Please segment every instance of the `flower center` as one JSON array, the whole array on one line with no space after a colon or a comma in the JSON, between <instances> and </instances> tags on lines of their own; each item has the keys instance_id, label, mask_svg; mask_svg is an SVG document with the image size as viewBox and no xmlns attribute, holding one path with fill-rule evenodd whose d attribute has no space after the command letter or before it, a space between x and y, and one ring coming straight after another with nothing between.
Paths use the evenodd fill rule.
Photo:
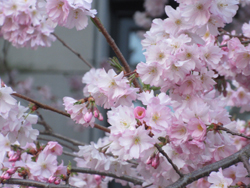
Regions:
<instances>
[{"instance_id":1,"label":"flower center","mask_svg":"<svg viewBox=\"0 0 250 188\"><path fill-rule=\"evenodd\" d=\"M140 138L139 137L135 137L134 143L136 144L140 143Z\"/></svg>"},{"instance_id":2,"label":"flower center","mask_svg":"<svg viewBox=\"0 0 250 188\"><path fill-rule=\"evenodd\" d=\"M158 56L158 59L161 60L165 57L164 53L160 53Z\"/></svg>"},{"instance_id":3,"label":"flower center","mask_svg":"<svg viewBox=\"0 0 250 188\"><path fill-rule=\"evenodd\" d=\"M60 2L57 7L58 9L62 9L62 6L65 4L62 2Z\"/></svg>"},{"instance_id":4,"label":"flower center","mask_svg":"<svg viewBox=\"0 0 250 188\"><path fill-rule=\"evenodd\" d=\"M152 118L155 123L160 117L158 114L159 113L155 113Z\"/></svg>"},{"instance_id":5,"label":"flower center","mask_svg":"<svg viewBox=\"0 0 250 188\"><path fill-rule=\"evenodd\" d=\"M196 6L198 10L203 10L203 5L201 4L199 4Z\"/></svg>"},{"instance_id":6,"label":"flower center","mask_svg":"<svg viewBox=\"0 0 250 188\"><path fill-rule=\"evenodd\" d=\"M181 24L181 20L179 19L178 18L175 22L176 25L180 25Z\"/></svg>"},{"instance_id":7,"label":"flower center","mask_svg":"<svg viewBox=\"0 0 250 188\"><path fill-rule=\"evenodd\" d=\"M199 131L203 131L203 129L201 125L199 123L197 127L197 128Z\"/></svg>"},{"instance_id":8,"label":"flower center","mask_svg":"<svg viewBox=\"0 0 250 188\"><path fill-rule=\"evenodd\" d=\"M191 58L192 56L192 54L191 53L187 53L186 56L187 58Z\"/></svg>"}]
</instances>

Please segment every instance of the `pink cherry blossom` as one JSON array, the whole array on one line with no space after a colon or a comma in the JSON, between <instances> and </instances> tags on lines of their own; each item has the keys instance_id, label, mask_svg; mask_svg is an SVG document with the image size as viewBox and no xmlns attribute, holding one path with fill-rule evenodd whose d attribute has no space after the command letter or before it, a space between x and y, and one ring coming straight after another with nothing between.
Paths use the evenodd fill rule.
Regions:
<instances>
[{"instance_id":1,"label":"pink cherry blossom","mask_svg":"<svg viewBox=\"0 0 250 188\"><path fill-rule=\"evenodd\" d=\"M48 178L54 174L57 168L57 165L56 156L51 154L46 155L47 154L43 153L44 152L40 153L36 161L37 162L31 162L26 165L30 168L30 172L31 172L33 176L40 176L46 178Z\"/></svg>"},{"instance_id":2,"label":"pink cherry blossom","mask_svg":"<svg viewBox=\"0 0 250 188\"><path fill-rule=\"evenodd\" d=\"M119 142L121 146L123 146L126 152L128 152L129 156L130 159L134 158L138 158L143 151L152 147L153 147L155 142L153 138L152 138L147 134L150 133L141 126L135 130L131 131L132 130L127 130L123 132L123 136L119 138Z\"/></svg>"},{"instance_id":3,"label":"pink cherry blossom","mask_svg":"<svg viewBox=\"0 0 250 188\"><path fill-rule=\"evenodd\" d=\"M232 184L233 180L230 178L228 178L224 177L223 172L222 174L222 170L220 167L219 172L211 172L208 178L208 182L213 184L209 187L212 188L227 187L228 187Z\"/></svg>"},{"instance_id":4,"label":"pink cherry blossom","mask_svg":"<svg viewBox=\"0 0 250 188\"><path fill-rule=\"evenodd\" d=\"M56 142L52 141L49 141L43 151L46 155L51 154L60 156L61 154L62 156L62 151L63 149L61 145Z\"/></svg>"},{"instance_id":5,"label":"pink cherry blossom","mask_svg":"<svg viewBox=\"0 0 250 188\"><path fill-rule=\"evenodd\" d=\"M206 126L201 120L194 118L190 120L187 127L188 127L188 129L191 133L192 138L194 138L196 140L203 141L205 139L206 131L207 130Z\"/></svg>"}]
</instances>

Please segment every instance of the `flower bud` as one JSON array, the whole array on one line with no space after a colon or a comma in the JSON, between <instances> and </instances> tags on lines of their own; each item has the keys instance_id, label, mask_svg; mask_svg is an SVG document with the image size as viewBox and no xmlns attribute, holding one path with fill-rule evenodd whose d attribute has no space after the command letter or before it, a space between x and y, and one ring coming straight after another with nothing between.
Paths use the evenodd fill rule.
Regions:
<instances>
[{"instance_id":1,"label":"flower bud","mask_svg":"<svg viewBox=\"0 0 250 188\"><path fill-rule=\"evenodd\" d=\"M98 119L101 121L103 121L103 117L101 113L99 113L99 115Z\"/></svg>"},{"instance_id":2,"label":"flower bud","mask_svg":"<svg viewBox=\"0 0 250 188\"><path fill-rule=\"evenodd\" d=\"M11 151L8 153L9 158L9 162L16 162L20 157L20 153L21 155L20 151L15 152Z\"/></svg>"},{"instance_id":3,"label":"flower bud","mask_svg":"<svg viewBox=\"0 0 250 188\"><path fill-rule=\"evenodd\" d=\"M48 182L50 183L54 183L56 178L57 177L51 176L48 178Z\"/></svg>"},{"instance_id":4,"label":"flower bud","mask_svg":"<svg viewBox=\"0 0 250 188\"><path fill-rule=\"evenodd\" d=\"M92 112L87 112L84 116L84 120L87 124L88 123L91 121L92 117Z\"/></svg>"},{"instance_id":5,"label":"flower bud","mask_svg":"<svg viewBox=\"0 0 250 188\"><path fill-rule=\"evenodd\" d=\"M9 175L15 174L14 173L16 172L16 168L11 168L6 171Z\"/></svg>"},{"instance_id":6,"label":"flower bud","mask_svg":"<svg viewBox=\"0 0 250 188\"><path fill-rule=\"evenodd\" d=\"M9 173L5 173L1 175L1 179L7 180L11 178L11 177Z\"/></svg>"},{"instance_id":7,"label":"flower bud","mask_svg":"<svg viewBox=\"0 0 250 188\"><path fill-rule=\"evenodd\" d=\"M155 156L155 154L154 154L148 158L146 162L147 165L151 164L153 159Z\"/></svg>"},{"instance_id":8,"label":"flower bud","mask_svg":"<svg viewBox=\"0 0 250 188\"><path fill-rule=\"evenodd\" d=\"M58 185L58 183L59 185L61 180L60 179L56 179L54 182L54 184Z\"/></svg>"},{"instance_id":9,"label":"flower bud","mask_svg":"<svg viewBox=\"0 0 250 188\"><path fill-rule=\"evenodd\" d=\"M153 159L151 164L154 169L155 167L155 169L159 166L160 162L159 154L157 154Z\"/></svg>"},{"instance_id":10,"label":"flower bud","mask_svg":"<svg viewBox=\"0 0 250 188\"><path fill-rule=\"evenodd\" d=\"M94 117L97 118L98 118L99 114L99 112L97 108L95 108L94 111Z\"/></svg>"},{"instance_id":11,"label":"flower bud","mask_svg":"<svg viewBox=\"0 0 250 188\"><path fill-rule=\"evenodd\" d=\"M134 111L135 118L140 119L144 118L146 113L144 112L146 112L145 108L141 107L140 108L139 106L135 108Z\"/></svg>"},{"instance_id":12,"label":"flower bud","mask_svg":"<svg viewBox=\"0 0 250 188\"><path fill-rule=\"evenodd\" d=\"M95 181L96 179L97 184L100 184L102 179L103 178L99 175L94 175Z\"/></svg>"}]
</instances>

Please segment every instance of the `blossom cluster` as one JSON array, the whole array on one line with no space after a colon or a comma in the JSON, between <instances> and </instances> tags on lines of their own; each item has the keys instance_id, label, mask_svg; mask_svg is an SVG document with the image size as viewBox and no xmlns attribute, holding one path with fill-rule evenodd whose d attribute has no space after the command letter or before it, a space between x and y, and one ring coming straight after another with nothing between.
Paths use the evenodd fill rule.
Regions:
<instances>
[{"instance_id":1,"label":"blossom cluster","mask_svg":"<svg viewBox=\"0 0 250 188\"><path fill-rule=\"evenodd\" d=\"M129 185L134 188L145 187L155 188L169 185L175 182L180 178L180 174L187 174L208 165L221 160L240 150L250 142L246 139L236 135L227 134L231 131L250 136L250 124L244 121L232 119L225 107L230 106L240 107L242 112L250 110L249 105L250 99L248 78L250 74L250 48L246 39L250 36L249 24L243 24L243 36L237 37L236 33L225 33L222 29L226 24L231 22L238 9L239 0L177 0L179 6L175 9L165 5L166 19L154 19L150 29L145 35L142 44L146 61L138 64L135 71L127 72L121 69L105 71L104 69L92 69L83 76L82 81L85 85L83 89L84 98L77 100L71 97L63 97L65 109L72 120L84 127L95 127L95 119L104 120L97 106L107 109L107 120L110 125L105 137L90 145L79 146L79 151L74 153L76 163L78 167L94 169L98 171L112 173L119 177L130 175L143 181L142 185ZM49 142L45 146L36 145L32 142L36 140L38 133L31 125L37 123L37 116L25 113L27 109L21 106L12 96L13 90L1 82L0 91L0 141L2 169L1 182L12 177L22 177L50 183L59 184L61 180L67 180L72 185L79 187L107 187L108 183L112 178L99 175L92 175L80 174L69 177L70 169L57 162L57 156L62 155L62 146L55 142ZM77 30L86 27L87 15L92 17L96 14L96 10L91 10L91 0L49 0L45 2L32 0L23 2L11 1L0 2L3 14L1 31L6 39L13 33L20 33L20 28L27 29L39 28L42 21L35 22L34 17L28 17L31 10L35 9L45 22L56 24L70 28L76 26ZM241 162L217 172L211 172L209 176L200 179L187 186L189 188L242 186L250 183L247 171ZM158 0L153 3L159 3L156 7L152 7L153 1L146 1L145 6L152 16L157 16L158 8L167 2L164 0ZM39 36L25 31L24 41L12 44L22 47L31 41L32 35ZM136 88L132 81L139 76L142 88ZM116 180L126 186L126 181ZM176 167L172 165L166 155L170 158ZM228 83L225 79L232 80Z\"/></svg>"},{"instance_id":2,"label":"blossom cluster","mask_svg":"<svg viewBox=\"0 0 250 188\"><path fill-rule=\"evenodd\" d=\"M30 47L36 49L38 46L47 47L51 46L51 42L56 39L52 34L54 30L57 25L64 26L71 29L71 28L76 27L77 30L81 30L85 28L88 24L88 20L87 16L92 16L93 18L97 11L91 9L91 1L87 0L82 0L78 1L74 0L50 0L46 1L40 0L30 0L26 1L18 0L8 0L6 1L0 1L0 35L3 35L3 38L11 42L13 46L18 47Z\"/></svg>"},{"instance_id":3,"label":"blossom cluster","mask_svg":"<svg viewBox=\"0 0 250 188\"><path fill-rule=\"evenodd\" d=\"M182 173L187 174L206 165L220 160L238 151L246 145L248 141L237 136L232 136L225 132L215 130L220 126L233 131L249 135L248 123L238 120L231 120L228 112L224 107L229 106L240 106L244 112L249 110L249 101L247 83L247 78L238 78L249 76L248 69L250 63L248 59L249 48L248 44L243 45L244 40L233 37L223 37L221 42L217 36L221 32L220 28L231 22L238 8L239 1L216 0L212 1L206 0L184 1L178 0L179 6L175 9L169 6L164 7L168 18L164 19L155 19L142 41L146 62L139 63L136 70L146 91L139 92L134 89L132 97L127 93L131 87L123 71L116 74L112 69L107 73L101 69L92 70L84 75L82 82L86 84L83 95L93 97L98 105L112 109L107 112L110 132L105 139L105 143L99 146L99 154L95 153L98 149L91 146L85 146L81 148L86 154L79 155L88 159L83 166L88 166L101 171L109 171L111 158L107 163L108 153L114 155L116 159L125 162L136 159L137 165L135 169L138 178L146 180L145 185L154 184L149 187L166 186L178 180L179 176L168 161L157 149L156 144L160 145L163 151L167 154ZM220 169L219 172L212 172L208 178L203 178L189 185L188 187L197 187L236 186L239 181L247 185L250 180L247 176L247 172L241 162L224 170ZM218 80L224 78L232 80L236 89L231 89L230 85L226 83L219 87ZM248 24L243 27L244 36L248 35ZM120 96L126 96L126 103L120 103ZM156 95L152 89L158 87L161 92ZM136 100L141 103L141 107L131 103ZM85 152L90 150L94 152Z\"/></svg>"},{"instance_id":4,"label":"blossom cluster","mask_svg":"<svg viewBox=\"0 0 250 188\"><path fill-rule=\"evenodd\" d=\"M16 102L16 100L10 95L15 92L14 91L0 80L1 83L0 88L0 126L1 130L0 131L2 135L7 136L11 144L17 143L21 145L21 146L25 146L27 142L32 142L36 140L39 133L38 130L32 128L32 124L36 124L37 122L38 117L35 115L29 114L25 112L29 109Z\"/></svg>"},{"instance_id":5,"label":"blossom cluster","mask_svg":"<svg viewBox=\"0 0 250 188\"><path fill-rule=\"evenodd\" d=\"M26 178L34 180L38 180L42 182L54 183L55 184L60 184L61 180L67 175L67 167L63 165L63 162L59 165L57 161L57 156L62 155L62 146L55 142L51 141L47 143L47 145L40 146L33 143L28 143L22 147L15 145L11 146L8 138L0 135L0 139L1 143L0 147L1 149L1 163L2 165L0 179L3 184L7 180L11 178Z\"/></svg>"}]
</instances>

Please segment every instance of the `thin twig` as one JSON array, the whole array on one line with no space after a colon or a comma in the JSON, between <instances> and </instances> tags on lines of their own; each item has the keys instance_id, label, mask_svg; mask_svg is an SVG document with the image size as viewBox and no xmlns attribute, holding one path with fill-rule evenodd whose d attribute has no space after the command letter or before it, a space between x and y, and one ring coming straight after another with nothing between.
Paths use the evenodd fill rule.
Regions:
<instances>
[{"instance_id":1,"label":"thin twig","mask_svg":"<svg viewBox=\"0 0 250 188\"><path fill-rule=\"evenodd\" d=\"M178 168L172 161L169 157L165 152L166 151L162 150L162 148L157 144L155 144L155 146L159 151L162 155L166 157L168 161L172 166L176 172L180 177L181 177L185 176L180 172Z\"/></svg>"},{"instance_id":2,"label":"thin twig","mask_svg":"<svg viewBox=\"0 0 250 188\"><path fill-rule=\"evenodd\" d=\"M72 144L77 146L81 145L82 146L86 145L86 144L77 140L69 138L65 136L58 134L59 133L48 132L44 131L46 132L40 132L40 135L46 135L55 137L68 142Z\"/></svg>"},{"instance_id":3,"label":"thin twig","mask_svg":"<svg viewBox=\"0 0 250 188\"><path fill-rule=\"evenodd\" d=\"M219 167L220 168L224 169L239 162L241 162L241 156L244 155L250 156L250 144L249 144L236 153L219 161L213 163L197 170L192 172L193 173L186 174L181 178L177 181L171 185L170 185L166 188L179 188L184 187L189 184L199 179L207 176L213 171L218 171Z\"/></svg>"},{"instance_id":4,"label":"thin twig","mask_svg":"<svg viewBox=\"0 0 250 188\"><path fill-rule=\"evenodd\" d=\"M227 35L232 38L235 37L237 38L250 39L250 38L245 36L242 34L238 35L234 35L227 31L222 28L220 28L219 31L221 32L220 35L220 36L223 35Z\"/></svg>"},{"instance_id":5,"label":"thin twig","mask_svg":"<svg viewBox=\"0 0 250 188\"><path fill-rule=\"evenodd\" d=\"M80 59L87 65L91 68L93 68L93 66L86 60L82 57L80 53L77 52L70 47L58 36L54 33L51 34L54 35L57 39L58 40L67 48L72 52Z\"/></svg>"},{"instance_id":6,"label":"thin twig","mask_svg":"<svg viewBox=\"0 0 250 188\"><path fill-rule=\"evenodd\" d=\"M66 155L70 156L84 159L84 157L76 155L76 154L70 152L64 151L63 150L63 154Z\"/></svg>"},{"instance_id":7,"label":"thin twig","mask_svg":"<svg viewBox=\"0 0 250 188\"><path fill-rule=\"evenodd\" d=\"M15 97L21 98L25 100L33 103L39 108L41 108L52 111L65 116L69 117L71 116L67 113L63 111L61 111L52 107L41 103L35 100L30 98L17 93L12 93L13 96L17 96Z\"/></svg>"},{"instance_id":8,"label":"thin twig","mask_svg":"<svg viewBox=\"0 0 250 188\"><path fill-rule=\"evenodd\" d=\"M218 130L222 130L230 134L238 136L243 137L247 139L250 139L250 137L245 135L241 133L234 132L222 126L217 126L216 129Z\"/></svg>"},{"instance_id":9,"label":"thin twig","mask_svg":"<svg viewBox=\"0 0 250 188\"><path fill-rule=\"evenodd\" d=\"M126 74L131 72L129 65L123 55L120 50L116 44L114 40L107 31L103 25L100 21L98 17L94 17L93 19L92 17L92 20L94 23L98 28L104 36L106 39L108 43L113 50L117 56L118 58L121 62L126 72ZM141 91L141 88L137 80L135 78L133 81L135 87L140 88Z\"/></svg>"},{"instance_id":10,"label":"thin twig","mask_svg":"<svg viewBox=\"0 0 250 188\"><path fill-rule=\"evenodd\" d=\"M37 115L38 115L41 120L42 121L40 121L37 123L43 125L46 131L53 132L53 130L51 126L46 123L43 117L39 112L40 111L36 110Z\"/></svg>"},{"instance_id":11,"label":"thin twig","mask_svg":"<svg viewBox=\"0 0 250 188\"><path fill-rule=\"evenodd\" d=\"M67 117L71 117L69 116L71 115L63 111L61 111L57 109L47 105L41 103L35 100L30 98L17 93L12 93L12 95L23 99L30 102L34 103L38 108L40 108L52 111L65 116ZM95 124L94 127L108 133L110 133L110 129L107 128L97 124Z\"/></svg>"},{"instance_id":12,"label":"thin twig","mask_svg":"<svg viewBox=\"0 0 250 188\"><path fill-rule=\"evenodd\" d=\"M100 125L96 124L95 123L94 127L105 132L110 133L110 129Z\"/></svg>"},{"instance_id":13,"label":"thin twig","mask_svg":"<svg viewBox=\"0 0 250 188\"><path fill-rule=\"evenodd\" d=\"M141 185L143 184L143 180L136 178L125 175L123 176L118 176L115 174L108 172L102 172L94 170L87 168L72 167L71 172L85 173L90 174L97 174L99 175L112 177L118 179L124 180L128 182L132 182L135 185Z\"/></svg>"},{"instance_id":14,"label":"thin twig","mask_svg":"<svg viewBox=\"0 0 250 188\"><path fill-rule=\"evenodd\" d=\"M250 43L250 40L246 40L248 41L241 41L242 44L246 44ZM218 46L221 48L222 47L227 47L227 44L222 45Z\"/></svg>"},{"instance_id":15,"label":"thin twig","mask_svg":"<svg viewBox=\"0 0 250 188\"><path fill-rule=\"evenodd\" d=\"M34 180L24 179L10 178L10 179L5 181L3 184L9 184L20 185L33 187L48 188L77 188L77 187L69 185L61 185L63 184L58 185L47 183L35 181Z\"/></svg>"}]
</instances>

